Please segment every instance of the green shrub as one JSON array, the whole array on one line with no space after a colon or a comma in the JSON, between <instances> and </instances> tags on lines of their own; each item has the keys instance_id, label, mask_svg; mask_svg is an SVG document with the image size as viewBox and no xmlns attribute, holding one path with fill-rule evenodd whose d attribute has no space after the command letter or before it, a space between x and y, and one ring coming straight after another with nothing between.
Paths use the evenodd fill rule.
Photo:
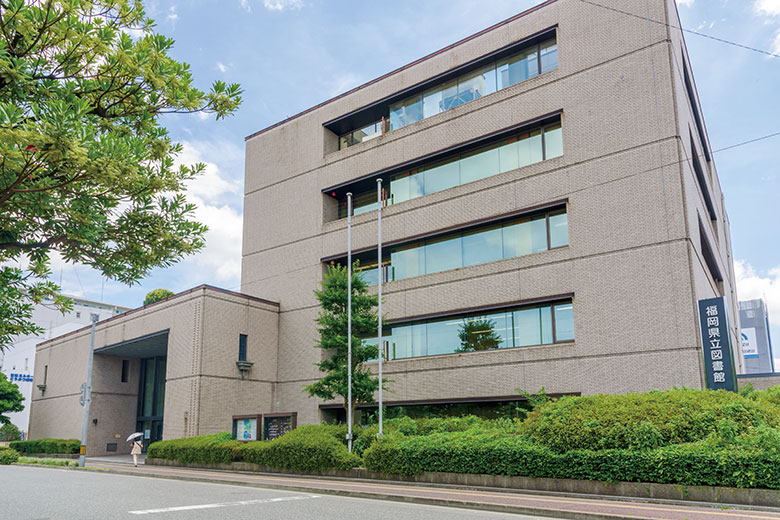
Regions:
<instances>
[{"instance_id":1,"label":"green shrub","mask_svg":"<svg viewBox=\"0 0 780 520\"><path fill-rule=\"evenodd\" d=\"M10 447L22 454L79 454L80 441L76 439L37 439L39 440L15 441L10 443Z\"/></svg>"},{"instance_id":2,"label":"green shrub","mask_svg":"<svg viewBox=\"0 0 780 520\"><path fill-rule=\"evenodd\" d=\"M233 449L239 445L239 441L233 441L230 432L222 432L215 434L161 441L150 444L146 455L150 458L156 458L172 460L188 463L212 464L217 463L231 463L234 459Z\"/></svg>"},{"instance_id":3,"label":"green shrub","mask_svg":"<svg viewBox=\"0 0 780 520\"><path fill-rule=\"evenodd\" d=\"M0 441L16 441L20 440L21 434L20 430L14 424L9 422L0 426Z\"/></svg>"},{"instance_id":4,"label":"green shrub","mask_svg":"<svg viewBox=\"0 0 780 520\"><path fill-rule=\"evenodd\" d=\"M409 437L390 435L377 441L364 452L365 468L374 471L410 475L427 471L593 480L612 482L625 481L667 483L683 485L701 485L780 489L780 472L775 470L780 461L780 455L747 449L715 449L705 442L640 450L611 449L598 451L586 450L571 450L561 454L539 445L522 436L510 436L492 432L477 434L473 432L436 433L426 437Z\"/></svg>"},{"instance_id":5,"label":"green shrub","mask_svg":"<svg viewBox=\"0 0 780 520\"><path fill-rule=\"evenodd\" d=\"M734 435L741 435L752 427L780 427L780 407L773 402L775 394L765 391L746 396L724 391L702 391L682 388L663 392L654 391L641 394L599 395L561 398L543 405L529 415L520 429L536 442L559 452L578 449L600 450L607 449L651 448L698 441L726 426L720 422L724 419L730 420Z\"/></svg>"},{"instance_id":6,"label":"green shrub","mask_svg":"<svg viewBox=\"0 0 780 520\"><path fill-rule=\"evenodd\" d=\"M242 444L235 449L236 460L259 464L278 469L284 469L321 472L330 469L339 469L346 470L361 465L361 460L357 455L349 453L345 444L341 441L340 428L329 425L307 425L298 428L276 439L269 441L253 441Z\"/></svg>"},{"instance_id":7,"label":"green shrub","mask_svg":"<svg viewBox=\"0 0 780 520\"><path fill-rule=\"evenodd\" d=\"M0 465L8 465L18 461L19 453L12 449L5 447L0 447Z\"/></svg>"}]
</instances>

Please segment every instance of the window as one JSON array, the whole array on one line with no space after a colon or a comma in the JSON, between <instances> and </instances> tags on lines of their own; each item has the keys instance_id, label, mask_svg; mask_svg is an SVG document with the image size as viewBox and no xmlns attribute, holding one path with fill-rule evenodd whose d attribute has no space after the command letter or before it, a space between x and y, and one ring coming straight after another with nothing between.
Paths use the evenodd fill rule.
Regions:
<instances>
[{"instance_id":1,"label":"window","mask_svg":"<svg viewBox=\"0 0 780 520\"><path fill-rule=\"evenodd\" d=\"M701 219L699 219L699 224L700 246L703 258L708 269L711 277L716 283L722 282L723 278L713 249L710 244L709 240L707 238Z\"/></svg>"},{"instance_id":2,"label":"window","mask_svg":"<svg viewBox=\"0 0 780 520\"><path fill-rule=\"evenodd\" d=\"M129 375L130 361L128 360L122 360L121 371L121 383L125 383L129 381Z\"/></svg>"},{"instance_id":3,"label":"window","mask_svg":"<svg viewBox=\"0 0 780 520\"><path fill-rule=\"evenodd\" d=\"M552 344L574 341L573 304L569 301L521 306L483 312L447 316L424 320L393 324L383 336L388 360L478 351ZM365 338L366 343L376 345L377 338Z\"/></svg>"},{"instance_id":4,"label":"window","mask_svg":"<svg viewBox=\"0 0 780 520\"><path fill-rule=\"evenodd\" d=\"M80 318L81 316L81 312L76 312L76 318Z\"/></svg>"},{"instance_id":5,"label":"window","mask_svg":"<svg viewBox=\"0 0 780 520\"><path fill-rule=\"evenodd\" d=\"M568 222L565 208L481 225L459 231L447 233L408 243L383 247L383 282L398 280L532 254L568 245ZM360 274L369 285L378 284L379 274L377 267L376 250L354 254L354 259L361 261ZM345 258L341 257L336 260L340 264L345 264Z\"/></svg>"},{"instance_id":6,"label":"window","mask_svg":"<svg viewBox=\"0 0 780 520\"><path fill-rule=\"evenodd\" d=\"M48 365L45 365L44 368L44 372L43 385L46 385L47 383L48 371Z\"/></svg>"},{"instance_id":7,"label":"window","mask_svg":"<svg viewBox=\"0 0 780 520\"><path fill-rule=\"evenodd\" d=\"M692 160L692 164L696 181L702 194L705 204L711 220L717 220L717 214L716 214L706 179L700 162L695 143L694 138L692 133L689 133L690 137Z\"/></svg>"},{"instance_id":8,"label":"window","mask_svg":"<svg viewBox=\"0 0 780 520\"><path fill-rule=\"evenodd\" d=\"M383 103L381 101L353 114L325 124L326 128L333 130L339 135L339 150L379 136L386 131L395 130L506 88L558 68L558 51L556 37L549 38L550 30L546 36L535 37L536 42L544 38L548 38L538 43L520 43L520 51L509 49L499 52L505 57L484 59L465 67L472 70L459 74L455 72L447 74L432 86L413 87L414 94L393 96ZM367 126L363 123L374 118L378 118Z\"/></svg>"},{"instance_id":9,"label":"window","mask_svg":"<svg viewBox=\"0 0 780 520\"><path fill-rule=\"evenodd\" d=\"M439 158L424 161L401 170L373 177L373 183L363 180L341 187L337 191L332 189L324 190L338 200L338 218L346 218L348 210L346 192L353 192L353 215L377 210L376 178L383 177L388 183L387 204L395 204L526 166L563 155L562 130L558 115L553 122L530 130L524 130L488 144L478 144L446 154ZM368 183L372 188L366 190Z\"/></svg>"},{"instance_id":10,"label":"window","mask_svg":"<svg viewBox=\"0 0 780 520\"><path fill-rule=\"evenodd\" d=\"M682 64L684 81L687 97L693 113L695 125L702 145L707 162L711 162L711 157L709 151L702 118L699 109L692 80L688 71L688 66L684 56L682 59Z\"/></svg>"},{"instance_id":11,"label":"window","mask_svg":"<svg viewBox=\"0 0 780 520\"><path fill-rule=\"evenodd\" d=\"M239 342L238 361L246 361L247 347L247 334L239 334Z\"/></svg>"}]
</instances>

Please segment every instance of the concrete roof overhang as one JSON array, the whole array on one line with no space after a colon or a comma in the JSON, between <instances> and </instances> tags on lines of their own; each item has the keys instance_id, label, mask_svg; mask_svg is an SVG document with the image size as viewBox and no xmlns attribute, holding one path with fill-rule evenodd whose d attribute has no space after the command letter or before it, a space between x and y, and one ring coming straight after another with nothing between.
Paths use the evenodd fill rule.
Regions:
<instances>
[{"instance_id":1,"label":"concrete roof overhang","mask_svg":"<svg viewBox=\"0 0 780 520\"><path fill-rule=\"evenodd\" d=\"M169 329L161 331L95 349L96 354L108 355L129 358L139 358L162 357L167 356L168 337Z\"/></svg>"}]
</instances>

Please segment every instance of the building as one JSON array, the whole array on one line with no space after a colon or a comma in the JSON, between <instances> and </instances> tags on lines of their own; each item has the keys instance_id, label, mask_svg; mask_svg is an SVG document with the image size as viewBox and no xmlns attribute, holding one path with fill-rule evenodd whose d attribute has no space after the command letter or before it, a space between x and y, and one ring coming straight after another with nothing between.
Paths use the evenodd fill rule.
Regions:
<instances>
[{"instance_id":1,"label":"building","mask_svg":"<svg viewBox=\"0 0 780 520\"><path fill-rule=\"evenodd\" d=\"M14 341L0 356L0 370L13 382L18 385L24 399L25 408L22 412L8 413L9 420L24 433L28 431L31 398L35 376L34 372L36 348L36 344L83 327L91 322L91 315L96 314L99 319L105 319L130 309L110 304L97 302L73 296L68 296L73 302L73 309L63 314L53 306L53 301L48 299L33 307L32 321L45 331L41 336L28 335L17 337Z\"/></svg>"},{"instance_id":2,"label":"building","mask_svg":"<svg viewBox=\"0 0 780 520\"><path fill-rule=\"evenodd\" d=\"M730 343L737 346L739 329L728 220L685 45L674 0L626 0L620 7L634 17L576 0L551 0L246 138L245 200L241 294L204 286L98 324L90 451L110 451L133 427L144 428L148 440L229 430L234 415L296 412L301 424L336 418L340 403L310 399L301 389L321 376L314 365L323 355L316 347L318 306L314 293L329 262L345 262L347 241L345 194L354 193L353 246L368 281L384 280L386 376L392 381L385 399L389 406L467 405L486 408L519 399L516 389L562 394L614 393L706 385L696 302L721 295L727 299ZM34 437L76 435L80 419L73 393L84 378L89 335L86 329L39 345L37 365L78 357L64 374L50 372L46 395L34 396L32 431ZM377 257L376 180L382 178L384 253L380 266ZM737 348L734 361L741 372L743 363ZM460 331L478 340L461 342Z\"/></svg>"},{"instance_id":3,"label":"building","mask_svg":"<svg viewBox=\"0 0 780 520\"><path fill-rule=\"evenodd\" d=\"M744 369L744 374L761 374L774 373L774 364L767 308L763 299L753 299L755 300L740 301L738 305L741 325L741 340L742 354L745 360Z\"/></svg>"}]
</instances>

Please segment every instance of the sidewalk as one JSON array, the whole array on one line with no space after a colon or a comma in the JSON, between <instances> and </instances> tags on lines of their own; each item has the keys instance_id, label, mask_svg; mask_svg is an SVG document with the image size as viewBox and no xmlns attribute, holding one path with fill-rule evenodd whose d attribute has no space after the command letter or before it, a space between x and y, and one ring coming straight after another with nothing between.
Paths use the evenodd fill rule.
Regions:
<instances>
[{"instance_id":1,"label":"sidewalk","mask_svg":"<svg viewBox=\"0 0 780 520\"><path fill-rule=\"evenodd\" d=\"M97 468L119 474L261 487L365 498L461 507L529 515L548 516L580 520L741 520L780 520L780 509L759 508L747 509L718 504L698 504L626 500L560 494L516 492L493 489L469 489L450 486L436 486L380 481L358 480L266 474L158 466L129 467L122 459L106 458L89 458L88 467Z\"/></svg>"}]
</instances>

